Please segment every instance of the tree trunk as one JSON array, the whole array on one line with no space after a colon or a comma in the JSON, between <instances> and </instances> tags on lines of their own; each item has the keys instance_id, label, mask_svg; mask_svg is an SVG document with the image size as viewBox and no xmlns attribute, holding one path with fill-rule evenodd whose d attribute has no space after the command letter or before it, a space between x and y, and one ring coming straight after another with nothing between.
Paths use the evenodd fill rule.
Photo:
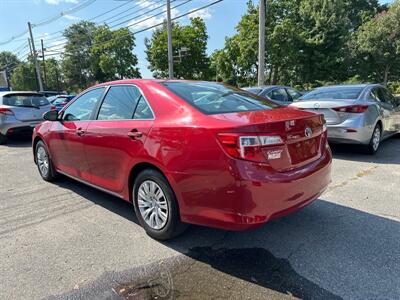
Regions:
<instances>
[{"instance_id":1,"label":"tree trunk","mask_svg":"<svg viewBox=\"0 0 400 300\"><path fill-rule=\"evenodd\" d=\"M387 87L388 79L389 72L390 68L391 67L387 65L385 68L384 73L384 80L383 84L386 88Z\"/></svg>"},{"instance_id":2,"label":"tree trunk","mask_svg":"<svg viewBox=\"0 0 400 300\"><path fill-rule=\"evenodd\" d=\"M270 84L271 84L273 70L274 68L272 64L271 67L270 66L268 76L267 83Z\"/></svg>"},{"instance_id":3,"label":"tree trunk","mask_svg":"<svg viewBox=\"0 0 400 300\"><path fill-rule=\"evenodd\" d=\"M278 78L279 67L275 67L277 68L274 68L274 71L272 81L272 85L276 85Z\"/></svg>"}]
</instances>

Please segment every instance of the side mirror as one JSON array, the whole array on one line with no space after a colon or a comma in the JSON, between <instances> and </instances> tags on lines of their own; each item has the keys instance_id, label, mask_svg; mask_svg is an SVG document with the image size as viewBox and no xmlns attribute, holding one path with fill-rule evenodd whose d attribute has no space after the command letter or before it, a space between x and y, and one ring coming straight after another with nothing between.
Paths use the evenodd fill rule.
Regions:
<instances>
[{"instance_id":1,"label":"side mirror","mask_svg":"<svg viewBox=\"0 0 400 300\"><path fill-rule=\"evenodd\" d=\"M57 121L58 119L58 111L54 110L50 110L52 111L49 111L43 114L43 119L49 121Z\"/></svg>"}]
</instances>

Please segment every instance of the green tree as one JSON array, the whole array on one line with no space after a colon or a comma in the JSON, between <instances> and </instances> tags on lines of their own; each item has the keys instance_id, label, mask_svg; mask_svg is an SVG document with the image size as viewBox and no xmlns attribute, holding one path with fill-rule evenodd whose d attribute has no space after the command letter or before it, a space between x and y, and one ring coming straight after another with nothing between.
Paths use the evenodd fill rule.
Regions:
<instances>
[{"instance_id":1,"label":"green tree","mask_svg":"<svg viewBox=\"0 0 400 300\"><path fill-rule=\"evenodd\" d=\"M172 33L174 54L176 62L174 64L174 77L178 78L193 79L210 79L210 62L206 52L208 35L204 21L200 18L191 18L189 25L183 26L178 23L173 23ZM168 76L167 35L166 24L162 28L156 29L153 33L151 38L145 40L147 60L149 61L151 70L155 78L164 78ZM181 51L185 47L187 51Z\"/></svg>"},{"instance_id":2,"label":"green tree","mask_svg":"<svg viewBox=\"0 0 400 300\"><path fill-rule=\"evenodd\" d=\"M303 85L307 84L316 85L322 81L341 81L355 75L351 65L351 58L348 43L351 35L362 22L371 18L381 8L376 0L267 0L266 31L266 83L277 84ZM257 74L258 42L258 8L253 1L248 1L247 10L237 25L235 34L225 39L225 44L223 48L215 51L211 57L212 74L216 74L224 80L236 83L240 85L251 85L256 83Z\"/></svg>"},{"instance_id":3,"label":"green tree","mask_svg":"<svg viewBox=\"0 0 400 300\"><path fill-rule=\"evenodd\" d=\"M374 18L360 26L354 35L351 43L351 47L358 66L357 71L364 80L371 80L381 82L386 86L390 78L400 76L400 1L398 0L390 6L388 10L380 13Z\"/></svg>"},{"instance_id":4,"label":"green tree","mask_svg":"<svg viewBox=\"0 0 400 300\"><path fill-rule=\"evenodd\" d=\"M0 52L0 71L6 71L9 77L10 75L10 78L12 74L14 69L17 67L20 62L16 55L11 52L7 51L2 51L4 52Z\"/></svg>"},{"instance_id":5,"label":"green tree","mask_svg":"<svg viewBox=\"0 0 400 300\"><path fill-rule=\"evenodd\" d=\"M37 86L34 67L33 64L29 58L27 62L23 62L18 65L19 66L14 69L14 71L11 76L10 83L13 90L32 91L37 90Z\"/></svg>"},{"instance_id":6,"label":"green tree","mask_svg":"<svg viewBox=\"0 0 400 300\"><path fill-rule=\"evenodd\" d=\"M299 13L301 21L298 25L299 31L299 35L302 41L301 54L302 71L301 75L306 82L314 82L318 80L328 80L332 81L346 78L348 75L343 67L347 49L346 44L348 40L351 27L351 23L346 8L346 3L342 0L305 0L301 2Z\"/></svg>"},{"instance_id":7,"label":"green tree","mask_svg":"<svg viewBox=\"0 0 400 300\"><path fill-rule=\"evenodd\" d=\"M63 55L62 64L63 73L65 77L66 84L73 90L81 90L85 88L89 85L95 82L96 79L104 79L104 75L98 66L98 61L99 59L91 55L91 49L93 42L93 38L96 31L96 26L94 22L82 21L72 25L65 30L63 34L67 41L65 47L65 51Z\"/></svg>"},{"instance_id":8,"label":"green tree","mask_svg":"<svg viewBox=\"0 0 400 300\"><path fill-rule=\"evenodd\" d=\"M225 38L224 48L219 50L214 51L211 57L211 62L212 72L222 79L222 80L231 84L241 86L254 84L256 82L257 74L258 36L258 13L256 8L252 1L249 0L246 13L244 14L236 27L237 33L230 37Z\"/></svg>"},{"instance_id":9,"label":"green tree","mask_svg":"<svg viewBox=\"0 0 400 300\"><path fill-rule=\"evenodd\" d=\"M60 61L57 60L53 58L50 58L45 60L46 80L44 83L45 87L46 90L57 91L63 91L65 88L64 84L61 70ZM42 73L44 73L44 69L42 66Z\"/></svg>"},{"instance_id":10,"label":"green tree","mask_svg":"<svg viewBox=\"0 0 400 300\"><path fill-rule=\"evenodd\" d=\"M375 16L376 14L384 9L384 6L379 5L379 0L347 0L346 3L346 10L348 11L348 15L352 25L352 28L355 30L361 25Z\"/></svg>"},{"instance_id":11,"label":"green tree","mask_svg":"<svg viewBox=\"0 0 400 300\"><path fill-rule=\"evenodd\" d=\"M111 80L129 78L140 78L141 76L137 66L138 60L136 55L132 52L135 45L135 39L132 33L128 29L124 28L112 31L105 24L104 26L100 26L95 30L93 46L92 45L91 52L92 56L98 58L98 65L92 65L95 69L95 71L98 67L104 76L100 79Z\"/></svg>"}]
</instances>

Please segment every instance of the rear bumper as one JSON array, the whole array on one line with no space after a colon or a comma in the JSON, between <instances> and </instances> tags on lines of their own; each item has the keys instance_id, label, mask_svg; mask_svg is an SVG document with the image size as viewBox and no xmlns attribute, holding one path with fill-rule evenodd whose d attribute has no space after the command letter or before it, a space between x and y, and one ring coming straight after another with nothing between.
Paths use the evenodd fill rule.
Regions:
<instances>
[{"instance_id":1,"label":"rear bumper","mask_svg":"<svg viewBox=\"0 0 400 300\"><path fill-rule=\"evenodd\" d=\"M235 160L236 170L232 173L234 180L230 184L224 180L225 186L218 186L218 182L223 182L220 177L208 180L215 183L215 194L209 194L207 198L196 200L196 205L181 213L182 220L187 222L230 230L239 231L258 227L267 221L287 215L298 210L307 205L319 197L327 187L331 180L331 166L332 156L328 147L324 154L317 160L298 169L280 173L260 166L247 161ZM215 197L211 202L210 197ZM208 203L207 207L202 205Z\"/></svg>"},{"instance_id":2,"label":"rear bumper","mask_svg":"<svg viewBox=\"0 0 400 300\"><path fill-rule=\"evenodd\" d=\"M0 123L0 133L7 136L17 134L22 134L32 132L35 126L43 121L44 120L38 120L34 121L24 122L19 121L13 122L4 122Z\"/></svg>"},{"instance_id":3,"label":"rear bumper","mask_svg":"<svg viewBox=\"0 0 400 300\"><path fill-rule=\"evenodd\" d=\"M370 141L374 127L372 126L363 126L361 127L345 125L339 124L341 125L327 125L328 133L328 141L336 143L359 144L368 144Z\"/></svg>"}]
</instances>

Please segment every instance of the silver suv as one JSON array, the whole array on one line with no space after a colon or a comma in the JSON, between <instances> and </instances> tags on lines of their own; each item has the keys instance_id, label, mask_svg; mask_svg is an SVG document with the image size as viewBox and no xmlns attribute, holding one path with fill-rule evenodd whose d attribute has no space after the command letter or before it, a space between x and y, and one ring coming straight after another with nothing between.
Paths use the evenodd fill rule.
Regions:
<instances>
[{"instance_id":1,"label":"silver suv","mask_svg":"<svg viewBox=\"0 0 400 300\"><path fill-rule=\"evenodd\" d=\"M52 107L46 97L39 93L35 92L20 92L14 91L12 92L0 92L0 144L6 143L8 136L17 134L30 133L36 125L42 121L42 114L52 109Z\"/></svg>"}]
</instances>

